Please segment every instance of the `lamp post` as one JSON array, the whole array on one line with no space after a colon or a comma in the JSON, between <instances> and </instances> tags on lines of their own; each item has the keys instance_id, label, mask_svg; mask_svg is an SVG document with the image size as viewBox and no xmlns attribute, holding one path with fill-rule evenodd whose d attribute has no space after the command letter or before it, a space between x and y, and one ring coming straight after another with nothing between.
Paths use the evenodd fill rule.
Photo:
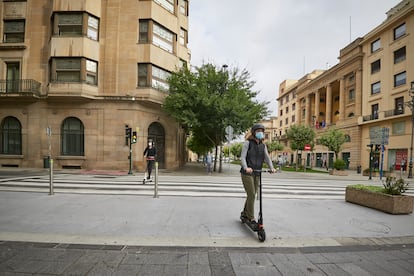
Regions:
<instances>
[{"instance_id":1,"label":"lamp post","mask_svg":"<svg viewBox=\"0 0 414 276\"><path fill-rule=\"evenodd\" d=\"M227 89L227 70L228 66L229 65L226 64L222 65L222 73L223 71L226 75L225 83L224 84L222 92L221 90L222 95ZM222 171L222 167L223 149L223 145L222 142L220 146L219 161L219 173L223 172Z\"/></svg>"},{"instance_id":2,"label":"lamp post","mask_svg":"<svg viewBox=\"0 0 414 276\"><path fill-rule=\"evenodd\" d=\"M414 81L412 81L410 87L409 94L411 97L411 101L406 102L405 105L407 105L411 110L411 122L412 126L411 131L410 150L410 156L409 167L408 178L412 178L413 176L412 172L413 166L413 143L414 123Z\"/></svg>"}]
</instances>

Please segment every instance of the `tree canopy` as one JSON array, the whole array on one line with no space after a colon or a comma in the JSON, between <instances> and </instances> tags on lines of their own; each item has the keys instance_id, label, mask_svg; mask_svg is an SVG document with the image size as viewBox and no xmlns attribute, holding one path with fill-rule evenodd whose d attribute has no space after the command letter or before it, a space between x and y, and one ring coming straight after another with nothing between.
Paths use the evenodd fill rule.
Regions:
<instances>
[{"instance_id":1,"label":"tree canopy","mask_svg":"<svg viewBox=\"0 0 414 276\"><path fill-rule=\"evenodd\" d=\"M250 75L248 71L235 68L227 70L223 68L219 68L212 64L208 63L198 67L191 71L186 67L177 72L173 72L168 80L169 84L169 93L164 102L163 108L168 114L176 119L191 136L193 145L203 144L212 145L216 147L222 144L225 140L225 130L226 126L231 125L235 136L240 135L254 123L262 119L268 115L267 102L258 102L255 98L258 93L252 90L254 82L250 80ZM202 147L193 147L202 151Z\"/></svg>"},{"instance_id":2,"label":"tree canopy","mask_svg":"<svg viewBox=\"0 0 414 276\"><path fill-rule=\"evenodd\" d=\"M338 153L342 150L342 146L345 142L345 134L340 130L333 128L331 128L325 133L321 136L319 140L319 144L326 146L329 150L334 152L335 154L335 159L339 158L338 157Z\"/></svg>"},{"instance_id":3,"label":"tree canopy","mask_svg":"<svg viewBox=\"0 0 414 276\"><path fill-rule=\"evenodd\" d=\"M314 140L316 135L314 130L311 127L303 125L292 125L287 131L287 137L290 143L290 146L292 150L303 150L306 144L312 145L311 146L312 150L314 146Z\"/></svg>"}]
</instances>

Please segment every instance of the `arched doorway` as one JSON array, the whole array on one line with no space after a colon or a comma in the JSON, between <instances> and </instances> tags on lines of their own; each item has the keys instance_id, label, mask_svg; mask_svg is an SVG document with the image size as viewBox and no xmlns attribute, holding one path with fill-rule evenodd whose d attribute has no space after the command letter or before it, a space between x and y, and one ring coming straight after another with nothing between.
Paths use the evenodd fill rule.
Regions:
<instances>
[{"instance_id":1,"label":"arched doorway","mask_svg":"<svg viewBox=\"0 0 414 276\"><path fill-rule=\"evenodd\" d=\"M159 165L160 170L161 169L165 168L165 131L163 127L160 123L156 122L150 124L148 128L148 142L152 141L157 151L157 161Z\"/></svg>"}]
</instances>

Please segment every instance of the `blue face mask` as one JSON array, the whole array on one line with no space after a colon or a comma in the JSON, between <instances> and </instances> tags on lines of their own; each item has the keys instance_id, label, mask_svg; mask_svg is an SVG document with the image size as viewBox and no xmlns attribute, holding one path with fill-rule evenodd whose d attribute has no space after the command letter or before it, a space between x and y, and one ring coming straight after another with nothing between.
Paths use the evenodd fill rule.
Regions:
<instances>
[{"instance_id":1,"label":"blue face mask","mask_svg":"<svg viewBox=\"0 0 414 276\"><path fill-rule=\"evenodd\" d=\"M262 132L256 132L255 136L257 139L262 140L264 137L264 133Z\"/></svg>"}]
</instances>

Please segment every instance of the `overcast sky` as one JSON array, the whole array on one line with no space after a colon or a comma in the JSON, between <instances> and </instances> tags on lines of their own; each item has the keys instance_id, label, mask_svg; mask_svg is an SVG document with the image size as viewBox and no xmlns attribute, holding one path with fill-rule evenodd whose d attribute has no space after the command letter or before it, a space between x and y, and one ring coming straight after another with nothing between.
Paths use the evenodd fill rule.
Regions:
<instances>
[{"instance_id":1,"label":"overcast sky","mask_svg":"<svg viewBox=\"0 0 414 276\"><path fill-rule=\"evenodd\" d=\"M299 79L306 74L316 69L325 69L338 63L339 51L352 41L367 34L386 19L386 12L401 1L398 0L245 0L191 0L190 4L189 17L189 47L191 51L191 64L198 67L204 63L212 63L220 67L224 64L242 69L247 69L251 74L252 80L256 82L254 89L259 92L258 101L270 101L269 108L272 116L276 116L278 89L281 82L286 79Z\"/></svg>"}]
</instances>

